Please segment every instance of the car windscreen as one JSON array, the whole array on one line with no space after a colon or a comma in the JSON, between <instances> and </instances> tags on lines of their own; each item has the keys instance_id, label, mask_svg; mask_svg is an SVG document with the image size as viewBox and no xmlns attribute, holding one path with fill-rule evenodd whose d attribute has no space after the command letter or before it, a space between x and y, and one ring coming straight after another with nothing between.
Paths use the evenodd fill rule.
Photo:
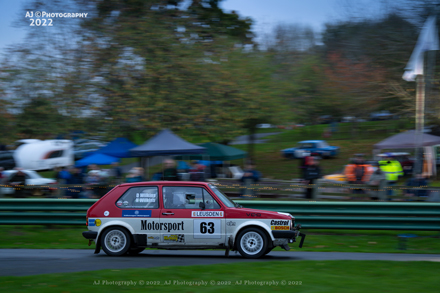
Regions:
<instances>
[{"instance_id":1,"label":"car windscreen","mask_svg":"<svg viewBox=\"0 0 440 293\"><path fill-rule=\"evenodd\" d=\"M320 149L321 148L329 147L329 145L325 142L320 142L319 145Z\"/></svg>"},{"instance_id":2,"label":"car windscreen","mask_svg":"<svg viewBox=\"0 0 440 293\"><path fill-rule=\"evenodd\" d=\"M230 199L218 189L217 188L217 187L211 184L209 186L211 190L215 193L219 200L221 200L225 206L230 207L235 207L235 206L234 202Z\"/></svg>"}]
</instances>

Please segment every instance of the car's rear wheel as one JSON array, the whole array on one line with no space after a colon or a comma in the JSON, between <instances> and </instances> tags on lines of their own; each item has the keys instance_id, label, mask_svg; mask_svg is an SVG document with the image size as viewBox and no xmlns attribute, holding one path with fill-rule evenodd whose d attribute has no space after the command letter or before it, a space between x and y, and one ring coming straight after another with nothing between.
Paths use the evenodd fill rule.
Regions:
<instances>
[{"instance_id":1,"label":"car's rear wheel","mask_svg":"<svg viewBox=\"0 0 440 293\"><path fill-rule=\"evenodd\" d=\"M101 245L104 251L107 255L114 256L118 256L126 254L130 247L131 243L131 239L129 233L126 229L119 227L111 227L105 230L101 238Z\"/></svg>"},{"instance_id":2,"label":"car's rear wheel","mask_svg":"<svg viewBox=\"0 0 440 293\"><path fill-rule=\"evenodd\" d=\"M252 228L247 228L240 232L237 238L237 249L243 257L248 258L258 258L262 257L266 253L268 245L268 241L267 237L265 233L262 229L254 227L250 227Z\"/></svg>"}]
</instances>

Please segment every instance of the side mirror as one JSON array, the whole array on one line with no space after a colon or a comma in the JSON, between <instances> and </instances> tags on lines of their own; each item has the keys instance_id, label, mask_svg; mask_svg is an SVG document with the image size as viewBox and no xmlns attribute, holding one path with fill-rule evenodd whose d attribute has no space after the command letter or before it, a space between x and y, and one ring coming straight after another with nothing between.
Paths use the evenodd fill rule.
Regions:
<instances>
[{"instance_id":1,"label":"side mirror","mask_svg":"<svg viewBox=\"0 0 440 293\"><path fill-rule=\"evenodd\" d=\"M203 211L205 208L205 203L204 202L200 202L199 205L199 209L200 207Z\"/></svg>"}]
</instances>

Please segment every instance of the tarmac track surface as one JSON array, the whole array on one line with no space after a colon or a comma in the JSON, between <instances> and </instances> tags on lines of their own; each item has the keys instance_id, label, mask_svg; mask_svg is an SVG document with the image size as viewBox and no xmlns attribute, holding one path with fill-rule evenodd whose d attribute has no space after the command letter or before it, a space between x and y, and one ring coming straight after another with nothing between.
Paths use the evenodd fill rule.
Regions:
<instances>
[{"instance_id":1,"label":"tarmac track surface","mask_svg":"<svg viewBox=\"0 0 440 293\"><path fill-rule=\"evenodd\" d=\"M22 276L43 274L77 272L107 269L146 268L169 266L208 265L213 264L247 262L317 260L379 260L402 261L433 261L440 262L440 255L430 254L406 254L376 253L352 253L330 252L298 252L274 251L260 259L246 259L232 251L227 259L223 250L147 250L136 256L109 257L103 252L96 254L90 249L0 249L0 276Z\"/></svg>"}]
</instances>

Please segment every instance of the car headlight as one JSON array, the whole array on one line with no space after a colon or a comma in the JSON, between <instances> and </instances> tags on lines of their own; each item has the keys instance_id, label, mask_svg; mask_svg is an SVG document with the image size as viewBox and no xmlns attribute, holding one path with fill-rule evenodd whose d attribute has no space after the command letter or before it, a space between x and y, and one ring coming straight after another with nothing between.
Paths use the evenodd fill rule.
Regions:
<instances>
[{"instance_id":1,"label":"car headlight","mask_svg":"<svg viewBox=\"0 0 440 293\"><path fill-rule=\"evenodd\" d=\"M291 219L290 230L294 230L295 226L295 217L291 216Z\"/></svg>"}]
</instances>

